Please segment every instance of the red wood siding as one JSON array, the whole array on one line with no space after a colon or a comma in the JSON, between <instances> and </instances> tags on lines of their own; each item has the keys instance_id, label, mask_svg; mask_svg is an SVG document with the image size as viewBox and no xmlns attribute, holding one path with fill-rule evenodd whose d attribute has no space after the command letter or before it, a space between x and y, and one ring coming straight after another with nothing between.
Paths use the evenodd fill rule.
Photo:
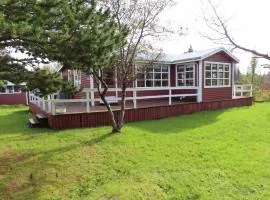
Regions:
<instances>
[{"instance_id":1,"label":"red wood siding","mask_svg":"<svg viewBox=\"0 0 270 200\"><path fill-rule=\"evenodd\" d=\"M174 64L170 65L170 83L171 85L169 86L174 87L176 86L176 66L177 65Z\"/></svg>"},{"instance_id":2,"label":"red wood siding","mask_svg":"<svg viewBox=\"0 0 270 200\"><path fill-rule=\"evenodd\" d=\"M173 105L169 106L169 105L153 107L142 108L134 109L126 109L125 120L127 122L145 120L149 120L158 119L166 117L189 114L196 112L220 109L235 107L240 106L247 106L252 105L252 98L231 99L229 100L216 101L197 103L192 103ZM54 129L79 128L80 127L93 127L105 125L110 125L110 120L109 113L106 111L102 112L73 114L54 115L56 116L48 115L48 122L50 127ZM30 104L30 109L36 113L37 106ZM118 117L119 111L115 111Z\"/></svg>"},{"instance_id":3,"label":"red wood siding","mask_svg":"<svg viewBox=\"0 0 270 200\"><path fill-rule=\"evenodd\" d=\"M22 104L26 104L26 93L24 92L20 93L8 94L0 94L0 106L1 104L6 105L11 105Z\"/></svg>"},{"instance_id":4,"label":"red wood siding","mask_svg":"<svg viewBox=\"0 0 270 200\"><path fill-rule=\"evenodd\" d=\"M203 102L207 101L224 100L228 99L232 99L232 87L211 88L205 88L204 81L204 74L205 76L204 68L205 70L204 63L205 61L216 62L226 63L230 63L231 65L231 87L232 85L232 73L234 69L233 68L233 64L234 62L232 58L223 52L219 52L203 60L202 65L202 75L203 75L202 79L203 83L202 94L202 98Z\"/></svg>"}]
</instances>

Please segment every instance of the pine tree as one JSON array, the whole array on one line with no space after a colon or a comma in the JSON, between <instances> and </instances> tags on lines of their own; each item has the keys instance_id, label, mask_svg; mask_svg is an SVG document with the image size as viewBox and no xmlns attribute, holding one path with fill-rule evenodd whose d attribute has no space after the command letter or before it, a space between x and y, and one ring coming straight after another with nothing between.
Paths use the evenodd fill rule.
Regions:
<instances>
[{"instance_id":1,"label":"pine tree","mask_svg":"<svg viewBox=\"0 0 270 200\"><path fill-rule=\"evenodd\" d=\"M27 81L30 90L35 86L40 95L45 95L49 92L53 93L65 88L72 89L63 81L56 84L49 84L49 80L53 82L60 77L56 74L46 73L42 70L36 68L41 63L48 63L55 60L65 66L79 69L84 72L89 73L93 73L98 72L101 67L107 67L111 66L114 60L115 50L125 37L126 30L122 32L116 29L116 24L109 10L97 9L96 1L80 0L82 1L66 0L5 0L0 2L0 40L1 44L0 49L0 65L1 67L0 80L9 80L13 82L20 82ZM16 52L27 56L23 58L11 56L12 52ZM48 87L47 92L43 89L45 81Z\"/></svg>"}]
</instances>

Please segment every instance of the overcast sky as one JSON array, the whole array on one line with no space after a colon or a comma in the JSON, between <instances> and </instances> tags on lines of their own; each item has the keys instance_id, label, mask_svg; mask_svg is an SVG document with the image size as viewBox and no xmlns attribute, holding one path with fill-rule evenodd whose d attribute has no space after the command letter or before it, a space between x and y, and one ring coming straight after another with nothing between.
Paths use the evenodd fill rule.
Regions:
<instances>
[{"instance_id":1,"label":"overcast sky","mask_svg":"<svg viewBox=\"0 0 270 200\"><path fill-rule=\"evenodd\" d=\"M230 19L228 26L231 34L239 44L255 49L264 53L269 52L270 48L269 40L270 36L269 16L270 1L268 0L212 0L215 5L218 5L218 11L223 18ZM161 45L164 52L175 54L182 53L188 49L189 45L192 45L194 50L200 50L220 46L213 43L207 39L200 36L199 32L207 32L211 31L207 28L203 19L202 9L207 10L206 16L208 13L211 15L209 7L206 0L175 0L177 4L170 8L169 8L163 13L162 18L163 23L167 23L176 26L188 27L187 35L180 37L176 37L163 41ZM240 60L239 67L242 72L245 72L249 64L251 58L251 54L238 50L234 51L234 53ZM270 62L259 58L259 64L270 64Z\"/></svg>"}]
</instances>

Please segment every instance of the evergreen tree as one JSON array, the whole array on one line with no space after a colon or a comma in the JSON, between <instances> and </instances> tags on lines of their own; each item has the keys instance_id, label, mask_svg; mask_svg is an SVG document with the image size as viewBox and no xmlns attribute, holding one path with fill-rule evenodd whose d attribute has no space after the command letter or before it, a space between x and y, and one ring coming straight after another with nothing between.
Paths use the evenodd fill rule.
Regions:
<instances>
[{"instance_id":1,"label":"evergreen tree","mask_svg":"<svg viewBox=\"0 0 270 200\"><path fill-rule=\"evenodd\" d=\"M44 73L44 71L36 68L41 63L49 63L49 61L57 61L65 66L79 69L87 73L93 73L98 72L101 67L110 67L114 60L114 51L121 40L125 39L125 34L115 28L116 24L109 10L97 9L96 2L85 0L78 1L70 0L5 0L0 2L0 40L1 44L0 49L0 63L1 69L0 80L7 80L19 82L27 81L30 89L36 86L40 96L42 92L49 93L42 89L44 85L43 82L53 81L59 78L57 74ZM53 86L47 90L53 93L67 87L68 83L62 82L57 85L53 84L48 84L48 87ZM24 56L23 60L20 56L11 56L15 52Z\"/></svg>"},{"instance_id":2,"label":"evergreen tree","mask_svg":"<svg viewBox=\"0 0 270 200\"><path fill-rule=\"evenodd\" d=\"M190 45L188 51L188 53L194 52L192 45Z\"/></svg>"}]
</instances>

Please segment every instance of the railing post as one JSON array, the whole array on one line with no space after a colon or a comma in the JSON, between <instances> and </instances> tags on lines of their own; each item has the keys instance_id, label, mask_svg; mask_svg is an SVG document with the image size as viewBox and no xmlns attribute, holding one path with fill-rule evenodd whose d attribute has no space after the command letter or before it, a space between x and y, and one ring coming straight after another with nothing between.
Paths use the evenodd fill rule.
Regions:
<instances>
[{"instance_id":1,"label":"railing post","mask_svg":"<svg viewBox=\"0 0 270 200\"><path fill-rule=\"evenodd\" d=\"M241 97L243 97L243 85L241 85Z\"/></svg>"},{"instance_id":2,"label":"railing post","mask_svg":"<svg viewBox=\"0 0 270 200\"><path fill-rule=\"evenodd\" d=\"M253 95L253 85L251 83L250 88L250 97L254 96Z\"/></svg>"},{"instance_id":3,"label":"railing post","mask_svg":"<svg viewBox=\"0 0 270 200\"><path fill-rule=\"evenodd\" d=\"M236 97L236 86L234 84L233 91L233 97Z\"/></svg>"},{"instance_id":4,"label":"railing post","mask_svg":"<svg viewBox=\"0 0 270 200\"><path fill-rule=\"evenodd\" d=\"M42 107L43 105L43 110L47 109L45 107L45 100L43 96L42 100L43 102Z\"/></svg>"},{"instance_id":5,"label":"railing post","mask_svg":"<svg viewBox=\"0 0 270 200\"><path fill-rule=\"evenodd\" d=\"M51 107L51 99L49 94L47 97L48 111L50 114L52 112Z\"/></svg>"},{"instance_id":6,"label":"railing post","mask_svg":"<svg viewBox=\"0 0 270 200\"><path fill-rule=\"evenodd\" d=\"M172 102L171 101L171 94L172 96L171 91L171 86L169 89L169 104L170 106Z\"/></svg>"},{"instance_id":7,"label":"railing post","mask_svg":"<svg viewBox=\"0 0 270 200\"><path fill-rule=\"evenodd\" d=\"M87 91L86 94L86 100L87 98L86 104L87 112L90 112L90 108L89 101L90 100L89 95L89 91Z\"/></svg>"},{"instance_id":8,"label":"railing post","mask_svg":"<svg viewBox=\"0 0 270 200\"><path fill-rule=\"evenodd\" d=\"M55 115L56 113L56 109L54 99L54 95L52 95L51 98L51 103L52 115Z\"/></svg>"},{"instance_id":9,"label":"railing post","mask_svg":"<svg viewBox=\"0 0 270 200\"><path fill-rule=\"evenodd\" d=\"M137 93L136 88L133 88L133 102L134 108L137 108Z\"/></svg>"}]
</instances>

